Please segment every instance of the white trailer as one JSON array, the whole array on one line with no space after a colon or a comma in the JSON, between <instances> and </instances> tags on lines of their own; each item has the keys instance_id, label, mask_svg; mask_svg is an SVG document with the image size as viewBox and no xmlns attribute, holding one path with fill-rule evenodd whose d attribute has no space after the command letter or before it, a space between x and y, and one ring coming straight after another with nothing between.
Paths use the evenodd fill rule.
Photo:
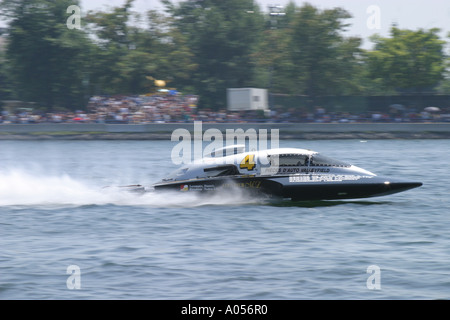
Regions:
<instances>
[{"instance_id":1,"label":"white trailer","mask_svg":"<svg viewBox=\"0 0 450 320\"><path fill-rule=\"evenodd\" d=\"M268 93L267 89L253 88L227 88L227 106L228 110L233 111L258 110L268 110Z\"/></svg>"}]
</instances>

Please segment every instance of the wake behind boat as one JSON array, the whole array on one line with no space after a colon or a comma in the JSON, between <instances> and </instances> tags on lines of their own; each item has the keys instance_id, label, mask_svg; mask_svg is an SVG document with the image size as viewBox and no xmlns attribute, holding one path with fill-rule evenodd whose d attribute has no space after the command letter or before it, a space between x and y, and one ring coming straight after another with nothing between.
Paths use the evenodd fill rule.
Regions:
<instances>
[{"instance_id":1,"label":"wake behind boat","mask_svg":"<svg viewBox=\"0 0 450 320\"><path fill-rule=\"evenodd\" d=\"M292 148L282 148L259 151L245 152L245 145L235 145L217 150L208 156L183 166L161 181L153 185L154 191L175 190L181 192L191 192L202 193L221 192L237 188L255 194L294 200L327 200L364 198L382 196L401 192L421 186L422 182L413 182L378 176L364 169L330 158L311 150Z\"/></svg>"}]
</instances>

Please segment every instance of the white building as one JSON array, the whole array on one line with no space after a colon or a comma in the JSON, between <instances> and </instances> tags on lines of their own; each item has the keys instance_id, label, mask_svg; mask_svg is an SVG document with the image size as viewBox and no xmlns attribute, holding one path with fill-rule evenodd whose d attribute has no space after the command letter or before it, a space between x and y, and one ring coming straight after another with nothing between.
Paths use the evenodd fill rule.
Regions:
<instances>
[{"instance_id":1,"label":"white building","mask_svg":"<svg viewBox=\"0 0 450 320\"><path fill-rule=\"evenodd\" d=\"M267 89L253 88L227 88L227 109L231 111L257 110L268 110L268 93Z\"/></svg>"}]
</instances>

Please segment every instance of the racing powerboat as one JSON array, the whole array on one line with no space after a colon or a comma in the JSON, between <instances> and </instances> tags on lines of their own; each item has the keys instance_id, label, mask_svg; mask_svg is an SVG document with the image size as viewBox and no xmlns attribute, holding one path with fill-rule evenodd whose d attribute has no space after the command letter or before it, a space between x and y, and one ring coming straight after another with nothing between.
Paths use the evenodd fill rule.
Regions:
<instances>
[{"instance_id":1,"label":"racing powerboat","mask_svg":"<svg viewBox=\"0 0 450 320\"><path fill-rule=\"evenodd\" d=\"M216 150L207 156L181 167L166 178L153 185L154 191L173 190L180 192L208 193L233 189L244 190L249 193L281 198L287 198L295 201L304 200L322 200L353 199L382 196L401 192L421 186L422 182L413 182L378 176L371 172L353 165L327 157L315 151L295 148L281 148L257 151L245 152L245 145L235 145Z\"/></svg>"}]
</instances>

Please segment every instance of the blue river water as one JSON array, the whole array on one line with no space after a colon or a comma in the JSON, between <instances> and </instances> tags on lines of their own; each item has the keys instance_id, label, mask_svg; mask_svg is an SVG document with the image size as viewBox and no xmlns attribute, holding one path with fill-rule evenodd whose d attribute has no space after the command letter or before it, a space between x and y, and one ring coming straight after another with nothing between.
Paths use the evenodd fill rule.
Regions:
<instances>
[{"instance_id":1,"label":"blue river water","mask_svg":"<svg viewBox=\"0 0 450 320\"><path fill-rule=\"evenodd\" d=\"M280 142L280 146L308 148L354 164L380 175L424 182L422 187L394 195L360 200L309 202L267 202L238 192L205 198L177 193L136 195L103 186L137 184L152 185L174 169L170 155L175 143L168 141L0 141L0 299L338 299L450 299L450 140L334 140L312 141L289 140Z\"/></svg>"}]
</instances>

